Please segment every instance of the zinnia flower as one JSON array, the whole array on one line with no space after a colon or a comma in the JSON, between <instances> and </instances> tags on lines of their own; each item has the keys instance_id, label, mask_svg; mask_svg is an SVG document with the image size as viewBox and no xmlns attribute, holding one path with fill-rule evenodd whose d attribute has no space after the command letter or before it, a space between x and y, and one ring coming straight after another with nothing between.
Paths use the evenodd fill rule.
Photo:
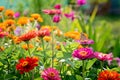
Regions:
<instances>
[{"instance_id":1,"label":"zinnia flower","mask_svg":"<svg viewBox=\"0 0 120 80\"><path fill-rule=\"evenodd\" d=\"M89 39L85 39L87 40L77 40L75 41L82 45L86 45L87 43L87 45L92 44L94 44L94 41Z\"/></svg>"},{"instance_id":2,"label":"zinnia flower","mask_svg":"<svg viewBox=\"0 0 120 80\"><path fill-rule=\"evenodd\" d=\"M20 17L18 20L18 24L22 25L22 26L28 23L28 18L26 17Z\"/></svg>"},{"instance_id":3,"label":"zinnia flower","mask_svg":"<svg viewBox=\"0 0 120 80\"><path fill-rule=\"evenodd\" d=\"M0 29L0 38L4 38L3 37L8 35L8 33L7 32L3 32L1 28Z\"/></svg>"},{"instance_id":4,"label":"zinnia flower","mask_svg":"<svg viewBox=\"0 0 120 80\"><path fill-rule=\"evenodd\" d=\"M77 0L77 4L80 6L86 4L86 0Z\"/></svg>"},{"instance_id":5,"label":"zinnia flower","mask_svg":"<svg viewBox=\"0 0 120 80\"><path fill-rule=\"evenodd\" d=\"M58 15L54 15L53 18L53 22L57 23L60 22L60 16Z\"/></svg>"},{"instance_id":6,"label":"zinnia flower","mask_svg":"<svg viewBox=\"0 0 120 80\"><path fill-rule=\"evenodd\" d=\"M22 27L16 27L16 29L14 31L15 35L18 35L16 36L20 35L22 29L20 28Z\"/></svg>"},{"instance_id":7,"label":"zinnia flower","mask_svg":"<svg viewBox=\"0 0 120 80\"><path fill-rule=\"evenodd\" d=\"M73 57L76 58L80 59L81 60L89 59L94 57L93 54L93 50L90 48L79 48L81 49L74 50L72 54Z\"/></svg>"},{"instance_id":8,"label":"zinnia flower","mask_svg":"<svg viewBox=\"0 0 120 80\"><path fill-rule=\"evenodd\" d=\"M36 37L37 35L35 31L29 31L29 32L20 36L19 39L23 41L29 41L31 39Z\"/></svg>"},{"instance_id":9,"label":"zinnia flower","mask_svg":"<svg viewBox=\"0 0 120 80\"><path fill-rule=\"evenodd\" d=\"M18 13L17 11L14 15L14 18L18 18L20 15L19 11Z\"/></svg>"},{"instance_id":10,"label":"zinnia flower","mask_svg":"<svg viewBox=\"0 0 120 80\"><path fill-rule=\"evenodd\" d=\"M44 13L50 15L61 14L61 10L57 10L59 9L55 10L43 10Z\"/></svg>"},{"instance_id":11,"label":"zinnia flower","mask_svg":"<svg viewBox=\"0 0 120 80\"><path fill-rule=\"evenodd\" d=\"M38 66L38 59L34 57L27 57L24 59L25 58L21 58L16 66L16 69L20 71L20 74L24 74L23 73L31 71L33 68L34 70L34 67Z\"/></svg>"},{"instance_id":12,"label":"zinnia flower","mask_svg":"<svg viewBox=\"0 0 120 80\"><path fill-rule=\"evenodd\" d=\"M105 71L100 72L98 76L98 79L96 80L120 80L120 76L119 73L118 73L115 71L107 70L103 70Z\"/></svg>"},{"instance_id":13,"label":"zinnia flower","mask_svg":"<svg viewBox=\"0 0 120 80\"><path fill-rule=\"evenodd\" d=\"M4 9L4 6L0 6L0 11L1 13Z\"/></svg>"},{"instance_id":14,"label":"zinnia flower","mask_svg":"<svg viewBox=\"0 0 120 80\"><path fill-rule=\"evenodd\" d=\"M14 14L14 11L9 9L5 11L5 16L10 17L8 18L13 18Z\"/></svg>"},{"instance_id":15,"label":"zinnia flower","mask_svg":"<svg viewBox=\"0 0 120 80\"><path fill-rule=\"evenodd\" d=\"M106 54L104 54L100 52L95 52L94 54L95 58L100 59L98 60L105 61L112 60L113 58L113 57L112 53Z\"/></svg>"},{"instance_id":16,"label":"zinnia flower","mask_svg":"<svg viewBox=\"0 0 120 80\"><path fill-rule=\"evenodd\" d=\"M72 12L68 14L66 12L64 15L65 17L71 19L73 21L75 18L73 10Z\"/></svg>"},{"instance_id":17,"label":"zinnia flower","mask_svg":"<svg viewBox=\"0 0 120 80\"><path fill-rule=\"evenodd\" d=\"M59 77L59 73L56 69L52 68L48 68L46 69L41 73L41 77L45 80L61 80L60 75Z\"/></svg>"},{"instance_id":18,"label":"zinnia flower","mask_svg":"<svg viewBox=\"0 0 120 80\"><path fill-rule=\"evenodd\" d=\"M40 37L49 36L50 34L50 33L49 29L45 28L41 29L37 32L38 37Z\"/></svg>"},{"instance_id":19,"label":"zinnia flower","mask_svg":"<svg viewBox=\"0 0 120 80\"><path fill-rule=\"evenodd\" d=\"M59 4L57 4L53 7L56 9L61 9L61 5Z\"/></svg>"}]
</instances>

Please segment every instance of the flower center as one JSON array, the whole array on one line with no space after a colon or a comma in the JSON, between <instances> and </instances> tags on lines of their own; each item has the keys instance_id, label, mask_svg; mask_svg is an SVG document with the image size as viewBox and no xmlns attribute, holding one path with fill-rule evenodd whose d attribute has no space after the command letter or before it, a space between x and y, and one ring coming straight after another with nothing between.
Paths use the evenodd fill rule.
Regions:
<instances>
[{"instance_id":1,"label":"flower center","mask_svg":"<svg viewBox=\"0 0 120 80\"><path fill-rule=\"evenodd\" d=\"M55 75L52 71L49 75L52 77L56 76Z\"/></svg>"},{"instance_id":2,"label":"flower center","mask_svg":"<svg viewBox=\"0 0 120 80\"><path fill-rule=\"evenodd\" d=\"M87 54L87 52L85 51L81 51L79 54L82 56L86 56Z\"/></svg>"},{"instance_id":3,"label":"flower center","mask_svg":"<svg viewBox=\"0 0 120 80\"><path fill-rule=\"evenodd\" d=\"M28 64L27 60L26 62L25 60L22 64L23 67L27 66Z\"/></svg>"}]
</instances>

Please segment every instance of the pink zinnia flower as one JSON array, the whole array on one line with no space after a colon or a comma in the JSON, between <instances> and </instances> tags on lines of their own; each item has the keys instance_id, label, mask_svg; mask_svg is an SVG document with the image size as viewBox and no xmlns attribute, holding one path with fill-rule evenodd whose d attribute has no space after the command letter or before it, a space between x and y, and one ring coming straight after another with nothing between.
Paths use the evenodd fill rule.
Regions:
<instances>
[{"instance_id":1,"label":"pink zinnia flower","mask_svg":"<svg viewBox=\"0 0 120 80\"><path fill-rule=\"evenodd\" d=\"M60 16L58 15L54 15L53 18L53 22L57 23L60 22Z\"/></svg>"},{"instance_id":2,"label":"pink zinnia flower","mask_svg":"<svg viewBox=\"0 0 120 80\"><path fill-rule=\"evenodd\" d=\"M53 7L56 9L61 9L61 5L59 4L57 4Z\"/></svg>"},{"instance_id":3,"label":"pink zinnia flower","mask_svg":"<svg viewBox=\"0 0 120 80\"><path fill-rule=\"evenodd\" d=\"M14 18L18 18L20 15L19 11L18 13L17 11L14 15Z\"/></svg>"},{"instance_id":4,"label":"pink zinnia flower","mask_svg":"<svg viewBox=\"0 0 120 80\"><path fill-rule=\"evenodd\" d=\"M77 42L84 45L89 44L87 45L94 44L94 41L89 39L85 39L87 40L79 40L75 41Z\"/></svg>"},{"instance_id":5,"label":"pink zinnia flower","mask_svg":"<svg viewBox=\"0 0 120 80\"><path fill-rule=\"evenodd\" d=\"M71 19L73 21L75 17L74 14L73 10L72 12L68 14L66 12L64 15L65 17Z\"/></svg>"},{"instance_id":6,"label":"pink zinnia flower","mask_svg":"<svg viewBox=\"0 0 120 80\"><path fill-rule=\"evenodd\" d=\"M77 0L77 4L80 6L86 4L86 0Z\"/></svg>"},{"instance_id":7,"label":"pink zinnia flower","mask_svg":"<svg viewBox=\"0 0 120 80\"><path fill-rule=\"evenodd\" d=\"M52 68L48 68L46 69L41 73L41 77L45 80L61 80L60 75L59 77L59 73L56 69Z\"/></svg>"},{"instance_id":8,"label":"pink zinnia flower","mask_svg":"<svg viewBox=\"0 0 120 80\"><path fill-rule=\"evenodd\" d=\"M50 30L47 28L42 28L44 29L40 29L37 33L38 38L39 37L50 36Z\"/></svg>"},{"instance_id":9,"label":"pink zinnia flower","mask_svg":"<svg viewBox=\"0 0 120 80\"><path fill-rule=\"evenodd\" d=\"M93 51L91 48L79 48L81 49L74 50L74 52L72 54L73 57L76 58L80 59L81 60L89 59L94 57L93 54L94 56Z\"/></svg>"},{"instance_id":10,"label":"pink zinnia flower","mask_svg":"<svg viewBox=\"0 0 120 80\"><path fill-rule=\"evenodd\" d=\"M58 10L51 10L45 9L47 10L43 10L44 13L50 15L61 14L61 10L56 9Z\"/></svg>"},{"instance_id":11,"label":"pink zinnia flower","mask_svg":"<svg viewBox=\"0 0 120 80\"><path fill-rule=\"evenodd\" d=\"M8 33L7 32L3 32L1 28L0 29L0 38L4 38L3 37L8 35Z\"/></svg>"},{"instance_id":12,"label":"pink zinnia flower","mask_svg":"<svg viewBox=\"0 0 120 80\"><path fill-rule=\"evenodd\" d=\"M95 52L94 54L95 58L96 58L102 61L108 61L113 59L113 57L112 53L106 54L104 54L100 52Z\"/></svg>"}]
</instances>

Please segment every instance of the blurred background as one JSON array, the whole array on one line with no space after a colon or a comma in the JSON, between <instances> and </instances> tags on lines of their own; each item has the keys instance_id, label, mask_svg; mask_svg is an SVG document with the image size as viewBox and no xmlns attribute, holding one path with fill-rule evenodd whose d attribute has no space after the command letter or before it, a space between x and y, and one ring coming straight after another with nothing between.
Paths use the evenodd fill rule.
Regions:
<instances>
[{"instance_id":1,"label":"blurred background","mask_svg":"<svg viewBox=\"0 0 120 80\"><path fill-rule=\"evenodd\" d=\"M87 0L87 4L83 6L76 10L81 11L85 14L85 18L89 18L92 14L96 6L97 6L96 14L93 17L94 19L92 23L92 27L96 27L103 26L101 27L103 28L98 30L98 34L102 34L100 35L104 37L99 37L98 40L99 45L96 46L100 47L98 46L102 44L105 46L103 47L102 45L101 48L99 51L110 52L110 51L114 53L114 56L119 56L120 58L120 0ZM77 0L0 0L0 6L5 6L6 9L12 9L16 12L20 12L21 14L21 16L27 14L25 15L29 15L31 13L40 13L44 20L45 21L41 24L48 24L46 25L52 24L48 21L51 21L48 19L48 15L44 15L42 12L43 9L52 9L55 4L61 4L64 12L69 12L70 8L75 9L76 4L75 1ZM109 35L108 33L107 36L104 36L107 31L109 31ZM95 45L94 48L96 47ZM99 40L100 39L102 40Z\"/></svg>"}]
</instances>

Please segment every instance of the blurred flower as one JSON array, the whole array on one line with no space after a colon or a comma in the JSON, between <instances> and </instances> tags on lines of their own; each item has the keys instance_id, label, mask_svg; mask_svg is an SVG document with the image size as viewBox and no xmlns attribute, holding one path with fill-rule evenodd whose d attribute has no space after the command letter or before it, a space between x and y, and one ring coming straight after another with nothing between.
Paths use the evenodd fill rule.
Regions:
<instances>
[{"instance_id":1,"label":"blurred flower","mask_svg":"<svg viewBox=\"0 0 120 80\"><path fill-rule=\"evenodd\" d=\"M0 38L4 38L3 37L8 35L8 33L3 31L2 30L0 27Z\"/></svg>"},{"instance_id":2,"label":"blurred flower","mask_svg":"<svg viewBox=\"0 0 120 80\"><path fill-rule=\"evenodd\" d=\"M7 21L6 19L4 23L6 27L13 26L15 23L15 21L11 19L7 19Z\"/></svg>"},{"instance_id":3,"label":"blurred flower","mask_svg":"<svg viewBox=\"0 0 120 80\"><path fill-rule=\"evenodd\" d=\"M27 45L28 44L24 44L23 46L22 44L22 48L26 50L27 50L29 49L27 48L31 49L35 47L31 44ZM28 47L28 46L29 46L30 47Z\"/></svg>"},{"instance_id":4,"label":"blurred flower","mask_svg":"<svg viewBox=\"0 0 120 80\"><path fill-rule=\"evenodd\" d=\"M14 18L18 18L20 15L19 11L18 13L17 11L14 15Z\"/></svg>"},{"instance_id":5,"label":"blurred flower","mask_svg":"<svg viewBox=\"0 0 120 80\"><path fill-rule=\"evenodd\" d=\"M72 12L68 14L66 12L64 15L65 17L71 19L73 21L75 19L75 15L73 11Z\"/></svg>"},{"instance_id":6,"label":"blurred flower","mask_svg":"<svg viewBox=\"0 0 120 80\"><path fill-rule=\"evenodd\" d=\"M38 46L37 51L42 51L43 50L40 46L39 48Z\"/></svg>"},{"instance_id":7,"label":"blurred flower","mask_svg":"<svg viewBox=\"0 0 120 80\"><path fill-rule=\"evenodd\" d=\"M34 70L34 67L38 66L38 59L33 57L27 57L24 59L25 58L21 58L16 66L16 69L20 71L20 74L24 74L23 73L31 71L33 68Z\"/></svg>"},{"instance_id":8,"label":"blurred flower","mask_svg":"<svg viewBox=\"0 0 120 80\"><path fill-rule=\"evenodd\" d=\"M5 50L6 49L2 46L0 46L0 52Z\"/></svg>"},{"instance_id":9,"label":"blurred flower","mask_svg":"<svg viewBox=\"0 0 120 80\"><path fill-rule=\"evenodd\" d=\"M40 21L38 22L43 22L43 20L41 16L39 15L41 14L32 14L31 17L35 20Z\"/></svg>"},{"instance_id":10,"label":"blurred flower","mask_svg":"<svg viewBox=\"0 0 120 80\"><path fill-rule=\"evenodd\" d=\"M89 59L94 57L93 54L93 50L90 48L79 48L81 49L74 50L72 54L73 57L76 58L80 59L81 60Z\"/></svg>"},{"instance_id":11,"label":"blurred flower","mask_svg":"<svg viewBox=\"0 0 120 80\"><path fill-rule=\"evenodd\" d=\"M13 18L14 14L14 11L9 9L5 11L5 16L7 16L9 18Z\"/></svg>"},{"instance_id":12,"label":"blurred flower","mask_svg":"<svg viewBox=\"0 0 120 80\"><path fill-rule=\"evenodd\" d=\"M4 6L0 6L0 11L1 13L4 9Z\"/></svg>"},{"instance_id":13,"label":"blurred flower","mask_svg":"<svg viewBox=\"0 0 120 80\"><path fill-rule=\"evenodd\" d=\"M0 23L0 27L2 30L6 30L6 26L4 22L2 23Z\"/></svg>"},{"instance_id":14,"label":"blurred flower","mask_svg":"<svg viewBox=\"0 0 120 80\"><path fill-rule=\"evenodd\" d=\"M96 80L120 80L120 76L119 73L118 73L115 71L107 70L103 70L105 71L100 72L98 76L98 79Z\"/></svg>"},{"instance_id":15,"label":"blurred flower","mask_svg":"<svg viewBox=\"0 0 120 80\"><path fill-rule=\"evenodd\" d=\"M59 77L59 73L56 69L52 68L48 68L46 69L41 73L41 77L45 80L61 80L60 75Z\"/></svg>"},{"instance_id":16,"label":"blurred flower","mask_svg":"<svg viewBox=\"0 0 120 80\"><path fill-rule=\"evenodd\" d=\"M54 15L53 18L53 22L57 23L61 21L59 20L61 20L59 15Z\"/></svg>"},{"instance_id":17,"label":"blurred flower","mask_svg":"<svg viewBox=\"0 0 120 80\"><path fill-rule=\"evenodd\" d=\"M60 29L56 29L54 32L57 36L61 36L63 33Z\"/></svg>"},{"instance_id":18,"label":"blurred flower","mask_svg":"<svg viewBox=\"0 0 120 80\"><path fill-rule=\"evenodd\" d=\"M27 16L29 14L29 10L24 10L23 13L24 16Z\"/></svg>"},{"instance_id":19,"label":"blurred flower","mask_svg":"<svg viewBox=\"0 0 120 80\"><path fill-rule=\"evenodd\" d=\"M57 4L53 7L56 9L61 9L61 5L59 4Z\"/></svg>"},{"instance_id":20,"label":"blurred flower","mask_svg":"<svg viewBox=\"0 0 120 80\"><path fill-rule=\"evenodd\" d=\"M83 48L83 46L82 45L78 45L77 49Z\"/></svg>"},{"instance_id":21,"label":"blurred flower","mask_svg":"<svg viewBox=\"0 0 120 80\"><path fill-rule=\"evenodd\" d=\"M114 58L114 60L116 60L118 64L119 67L120 65L120 58Z\"/></svg>"},{"instance_id":22,"label":"blurred flower","mask_svg":"<svg viewBox=\"0 0 120 80\"><path fill-rule=\"evenodd\" d=\"M48 42L52 39L50 36L47 36L43 37L43 41L44 39L47 43Z\"/></svg>"},{"instance_id":23,"label":"blurred flower","mask_svg":"<svg viewBox=\"0 0 120 80\"><path fill-rule=\"evenodd\" d=\"M58 10L51 10L47 9L42 11L45 12L43 13L50 15L61 14L61 10L56 9Z\"/></svg>"},{"instance_id":24,"label":"blurred flower","mask_svg":"<svg viewBox=\"0 0 120 80\"><path fill-rule=\"evenodd\" d=\"M20 35L22 29L20 28L22 27L16 27L15 31L14 29L14 34L18 36Z\"/></svg>"},{"instance_id":25,"label":"blurred flower","mask_svg":"<svg viewBox=\"0 0 120 80\"><path fill-rule=\"evenodd\" d=\"M40 24L37 23L36 26L36 27L39 31L40 27Z\"/></svg>"},{"instance_id":26,"label":"blurred flower","mask_svg":"<svg viewBox=\"0 0 120 80\"><path fill-rule=\"evenodd\" d=\"M19 39L23 41L29 41L31 39L36 37L37 35L35 31L29 31L29 32L20 36Z\"/></svg>"},{"instance_id":27,"label":"blurred flower","mask_svg":"<svg viewBox=\"0 0 120 80\"><path fill-rule=\"evenodd\" d=\"M70 32L66 32L64 35L65 37L70 38L77 40L81 39L80 38L80 33L76 31L68 31Z\"/></svg>"},{"instance_id":28,"label":"blurred flower","mask_svg":"<svg viewBox=\"0 0 120 80\"><path fill-rule=\"evenodd\" d=\"M40 29L37 33L38 37L40 37L49 36L50 34L50 32L48 28L42 28L44 29Z\"/></svg>"},{"instance_id":29,"label":"blurred flower","mask_svg":"<svg viewBox=\"0 0 120 80\"><path fill-rule=\"evenodd\" d=\"M94 54L95 58L100 59L98 60L105 61L112 60L113 58L113 57L112 53L106 54L104 54L100 52L95 52Z\"/></svg>"},{"instance_id":30,"label":"blurred flower","mask_svg":"<svg viewBox=\"0 0 120 80\"><path fill-rule=\"evenodd\" d=\"M20 17L18 20L18 24L22 26L23 26L28 23L28 18L26 17Z\"/></svg>"},{"instance_id":31,"label":"blurred flower","mask_svg":"<svg viewBox=\"0 0 120 80\"><path fill-rule=\"evenodd\" d=\"M17 44L21 43L21 39L20 41L19 37L14 37L16 38L13 38L14 43Z\"/></svg>"},{"instance_id":32,"label":"blurred flower","mask_svg":"<svg viewBox=\"0 0 120 80\"><path fill-rule=\"evenodd\" d=\"M82 5L86 4L86 0L77 0L77 5L81 6Z\"/></svg>"},{"instance_id":33,"label":"blurred flower","mask_svg":"<svg viewBox=\"0 0 120 80\"><path fill-rule=\"evenodd\" d=\"M94 44L94 41L92 40L87 39L85 40L76 40L76 42L78 42L80 44L84 45L89 44L87 45L92 44Z\"/></svg>"}]
</instances>

